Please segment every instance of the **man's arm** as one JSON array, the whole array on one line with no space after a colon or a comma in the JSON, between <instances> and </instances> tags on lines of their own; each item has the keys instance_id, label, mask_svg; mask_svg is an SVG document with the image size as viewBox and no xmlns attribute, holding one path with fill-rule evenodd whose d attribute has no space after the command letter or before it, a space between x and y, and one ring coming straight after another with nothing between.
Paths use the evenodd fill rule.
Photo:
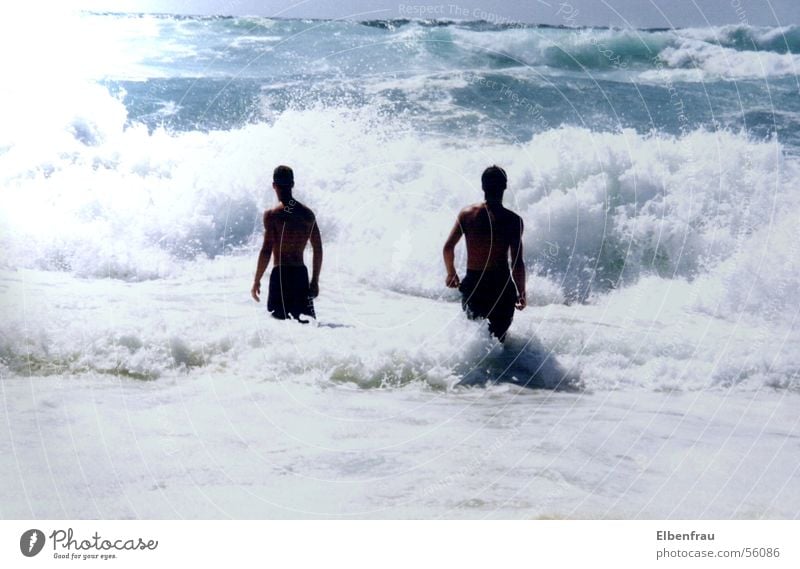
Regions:
<instances>
[{"instance_id":1,"label":"man's arm","mask_svg":"<svg viewBox=\"0 0 800 569\"><path fill-rule=\"evenodd\" d=\"M512 275L518 294L516 305L517 310L522 310L527 306L526 291L526 271L524 263L522 237L524 226L522 219L518 217L519 231L513 231L510 247L512 270Z\"/></svg>"},{"instance_id":2,"label":"man's arm","mask_svg":"<svg viewBox=\"0 0 800 569\"><path fill-rule=\"evenodd\" d=\"M264 235L264 240L259 254L254 282L251 291L251 295L257 303L260 301L261 285L261 280L268 266L272 254L273 244L270 232L270 211L264 213L263 221L265 230Z\"/></svg>"},{"instance_id":3,"label":"man's arm","mask_svg":"<svg viewBox=\"0 0 800 569\"><path fill-rule=\"evenodd\" d=\"M310 296L314 298L318 296L319 292L318 280L320 275L323 257L323 250L320 230L314 218L310 238L313 253L312 268L312 276L309 287Z\"/></svg>"},{"instance_id":4,"label":"man's arm","mask_svg":"<svg viewBox=\"0 0 800 569\"><path fill-rule=\"evenodd\" d=\"M458 288L460 282L455 267L455 247L463 234L461 222L461 213L459 216L446 241L443 250L444 263L447 271L446 282L446 286L452 288Z\"/></svg>"}]
</instances>

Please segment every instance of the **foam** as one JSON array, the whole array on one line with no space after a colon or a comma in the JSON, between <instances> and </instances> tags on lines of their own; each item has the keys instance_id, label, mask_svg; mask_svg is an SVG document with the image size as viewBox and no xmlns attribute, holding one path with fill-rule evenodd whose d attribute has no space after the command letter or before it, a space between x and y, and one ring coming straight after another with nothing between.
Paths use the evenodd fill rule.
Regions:
<instances>
[{"instance_id":1,"label":"foam","mask_svg":"<svg viewBox=\"0 0 800 569\"><path fill-rule=\"evenodd\" d=\"M80 279L61 273L23 270L10 274L0 272L0 295L7 310L0 332L0 371L4 377L30 377L34 382L50 376L173 382L204 375L249 384L267 382L294 391L342 389L457 393L498 381L538 388L589 392L628 391L665 392L798 390L796 308L786 307L779 318L735 307L715 312L708 309L708 283L648 277L629 287L612 292L587 305L552 304L517 312L505 346L489 336L485 323L468 321L451 295L430 299L398 294L358 282L335 267L326 266L317 305L320 321L309 325L271 320L248 298L247 285L255 259L234 257L205 262L181 276L134 284L98 279Z\"/></svg>"},{"instance_id":2,"label":"foam","mask_svg":"<svg viewBox=\"0 0 800 569\"><path fill-rule=\"evenodd\" d=\"M776 27L760 27L743 24L736 24L723 26L706 28L692 28L676 30L676 34L682 37L701 40L710 43L715 43L725 47L746 51L770 51L778 53L800 53L800 27L795 25Z\"/></svg>"},{"instance_id":3,"label":"foam","mask_svg":"<svg viewBox=\"0 0 800 569\"><path fill-rule=\"evenodd\" d=\"M625 389L663 390L796 388L797 360L786 348L795 344L799 274L796 234L798 164L774 141L754 141L736 133L695 131L679 137L632 132L600 133L573 127L550 130L521 145L464 146L462 142L423 136L375 112L324 108L285 112L267 123L226 131L171 133L124 125L118 100L97 90L85 102L110 111L93 115L92 139L78 139L69 119L43 124L54 147L41 148L21 142L0 158L6 191L0 196L7 282L27 283L25 295L39 300L19 316L8 315L0 340L2 373L25 375L99 374L153 380L197 371L267 378L371 388L450 390L465 377L535 377L539 386L559 385L553 378L567 370L592 390ZM506 203L524 216L530 310L517 315L511 334L521 342L500 353L479 324L464 321L453 292L444 288L440 248L462 205L479 200L480 167L501 157L511 179ZM274 200L268 188L272 165L283 161L295 166L298 197L316 210L325 242L324 320L319 328L281 327L279 331L246 301L260 230L260 209ZM21 306L19 290L3 300L6 307ZM559 366L538 370L551 352ZM25 267L49 269L50 273L26 273Z\"/></svg>"},{"instance_id":4,"label":"foam","mask_svg":"<svg viewBox=\"0 0 800 569\"><path fill-rule=\"evenodd\" d=\"M474 66L480 54L487 63L505 59L505 66L521 66L534 68L537 72L548 75L549 71L543 67L574 70L593 75L609 72L650 80L667 74L674 80L711 81L718 79L763 79L796 76L800 67L794 37L798 33L796 28L743 29L735 27L729 29L709 28L667 31L582 29L578 30L526 29L508 29L500 31L477 31L466 29L449 30L452 39L461 50L473 56L465 61Z\"/></svg>"},{"instance_id":5,"label":"foam","mask_svg":"<svg viewBox=\"0 0 800 569\"><path fill-rule=\"evenodd\" d=\"M792 53L780 53L756 51L741 51L701 41L685 40L678 45L667 47L659 53L658 59L672 69L693 68L703 72L702 78L708 80L717 77L732 79L761 78L796 76L800 68L800 56Z\"/></svg>"},{"instance_id":6,"label":"foam","mask_svg":"<svg viewBox=\"0 0 800 569\"><path fill-rule=\"evenodd\" d=\"M126 123L124 106L99 86L84 86L42 115L12 114L3 144L9 149L0 157L0 176L6 189L2 196L3 243L8 266L72 270L75 274L141 280L172 274L188 260L231 252L259 240L261 209L274 201L269 184L272 165L289 161L298 173L297 197L318 211L325 242L332 246L329 262L344 265L358 278L423 296L437 296L441 245L461 206L481 200L479 178L482 166L500 160L512 175L507 203L526 219L526 260L539 279L547 278L557 287L547 296L585 299L596 293L635 282L643 273L694 279L729 258L737 246L772 221L773 207L796 213L798 205L791 190L800 178L797 167L776 141L754 141L735 133L697 130L680 137L633 132L599 133L576 127L553 128L520 145L499 143L489 146L421 134L373 109L315 108L285 111L272 121L226 131L171 133Z\"/></svg>"}]
</instances>

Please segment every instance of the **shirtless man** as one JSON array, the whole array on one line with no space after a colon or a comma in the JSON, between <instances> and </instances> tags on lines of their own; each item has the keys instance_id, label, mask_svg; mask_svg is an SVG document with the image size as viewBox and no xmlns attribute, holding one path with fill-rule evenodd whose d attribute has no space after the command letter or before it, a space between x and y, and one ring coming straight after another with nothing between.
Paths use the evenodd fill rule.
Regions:
<instances>
[{"instance_id":1,"label":"shirtless man","mask_svg":"<svg viewBox=\"0 0 800 569\"><path fill-rule=\"evenodd\" d=\"M277 207L265 211L263 218L265 231L263 244L259 255L254 283L251 290L252 297L258 302L261 294L261 280L272 255L274 262L274 267L270 276L267 308L274 318L280 319L295 318L301 321L300 316L307 315L316 318L312 299L319 294L318 281L322 263L322 247L321 236L312 211L291 197L294 182L292 169L284 165L276 167L273 174L273 187L280 203ZM313 252L313 271L310 283L303 256L306 245L310 240Z\"/></svg>"},{"instance_id":2,"label":"shirtless man","mask_svg":"<svg viewBox=\"0 0 800 569\"><path fill-rule=\"evenodd\" d=\"M525 272L522 241L523 223L519 216L502 205L503 194L507 186L506 172L498 166L492 166L483 171L482 182L485 198L483 203L471 205L461 211L443 249L444 262L447 272L446 285L451 288L458 288L462 294L462 306L470 319L489 318L489 331L501 341L505 340L506 333L513 319L514 309L522 310L526 307ZM459 280L455 267L455 247L463 234L466 238L467 254L467 272L463 281ZM509 273L509 253L513 272Z\"/></svg>"}]
</instances>

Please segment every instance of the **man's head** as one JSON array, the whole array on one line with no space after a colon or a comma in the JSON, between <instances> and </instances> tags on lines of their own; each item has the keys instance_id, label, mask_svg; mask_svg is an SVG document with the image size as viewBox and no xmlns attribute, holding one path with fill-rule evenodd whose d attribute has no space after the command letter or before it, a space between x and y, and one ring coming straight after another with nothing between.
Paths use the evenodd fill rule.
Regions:
<instances>
[{"instance_id":1,"label":"man's head","mask_svg":"<svg viewBox=\"0 0 800 569\"><path fill-rule=\"evenodd\" d=\"M485 195L486 201L497 202L502 201L503 194L507 186L507 178L506 173L503 169L496 165L492 165L484 170L481 178L482 186Z\"/></svg>"},{"instance_id":2,"label":"man's head","mask_svg":"<svg viewBox=\"0 0 800 569\"><path fill-rule=\"evenodd\" d=\"M293 170L289 167L284 165L278 165L273 172L273 187L278 195L278 199L282 201L286 199L291 199L292 191L294 184Z\"/></svg>"}]
</instances>

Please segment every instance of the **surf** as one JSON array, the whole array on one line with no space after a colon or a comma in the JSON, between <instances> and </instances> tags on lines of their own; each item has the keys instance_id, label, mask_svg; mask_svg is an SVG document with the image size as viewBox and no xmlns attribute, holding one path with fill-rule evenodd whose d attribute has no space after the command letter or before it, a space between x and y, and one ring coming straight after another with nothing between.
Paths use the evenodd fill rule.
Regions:
<instances>
[{"instance_id":1,"label":"surf","mask_svg":"<svg viewBox=\"0 0 800 569\"><path fill-rule=\"evenodd\" d=\"M344 337L378 359L316 354L306 370L287 367L289 375L367 387L450 389L466 378L503 376L552 388L571 369L602 390L618 385L661 390L653 366L626 352L623 339L592 340L592 330L614 325L597 311L628 318L622 303L648 296L669 298L681 310L651 319L668 327L685 319L707 318L723 331L741 319L755 331L774 325L773 339L791 338L800 278L792 230L798 211L797 125L790 100L780 113L749 114L741 126L732 107L728 127L691 113L695 99L712 90L725 103L732 89L762 98L764 88L752 82L732 86L721 76L698 89L656 69L642 116L626 103L627 123L601 101L636 95L630 74L649 69L651 51L661 58L688 42L705 42L707 50L731 49L749 58L765 54L699 37L697 30L652 31L500 27L454 22L432 25L411 21L389 28L350 22L89 14L80 17L119 29L122 45L147 29L150 53L138 52L132 67L98 77L60 78L57 98L43 82L13 85L2 94L0 146L0 240L5 297L18 299L23 279L41 280L42 289L63 286L108 299L114 286L151 300L169 296L177 306L199 306L171 289L202 286L226 292L202 297L211 304L235 297L235 276L248 281L261 230L261 211L272 202L269 175L274 164L289 163L296 169L298 195L316 211L326 246L326 274L335 277L328 291L339 307L313 331L325 349ZM484 163L501 162L511 176L507 205L522 214L531 308L577 326L555 325L553 337L540 320L517 317L522 348L504 351L478 342L471 350L446 342L428 354L381 339L378 347L360 343L365 321L378 330L406 314L434 310L443 323L453 321L453 338L477 332L458 319L457 298L442 288L440 247L461 206L480 200L479 175ZM140 328L128 314L118 326L103 327L78 317L80 300L65 302L60 322L74 333L64 339L52 333L46 316L9 318L3 329L2 363L11 375L97 374L148 380L233 366L250 349L264 357L263 343L251 333L197 337L192 328L224 330L226 326L193 319L186 330L152 312L139 315L151 328ZM341 34L377 48L368 55L379 68L391 68L398 49L429 54L418 69L343 78L335 69L363 69L358 59L333 62L318 57L312 42L280 47L277 39L291 32L326 38L326 47L339 45ZM694 364L714 380L701 385L773 385L793 390L792 359L776 354L776 366L752 362L740 378L699 358ZM277 84L267 71L276 49L300 50L296 56L315 63ZM537 67L549 51L604 68L604 83L582 79L551 62ZM674 373L684 344L657 342L643 352ZM619 62L592 62L601 43L620 56ZM491 353L488 375L462 367L483 357ZM227 79L243 61L252 61L243 80ZM374 305L361 304L340 282L373 299ZM774 97L785 95L786 79L772 78ZM634 362L645 379L627 378L622 370ZM560 367L548 368L547 351L553 349ZM741 28L703 33L742 35ZM724 344L718 338L707 346L710 354ZM197 55L205 53L205 68L196 68ZM746 348L746 361L756 357L755 348ZM774 47L775 57L795 57ZM412 333L417 346L428 340Z\"/></svg>"}]
</instances>

